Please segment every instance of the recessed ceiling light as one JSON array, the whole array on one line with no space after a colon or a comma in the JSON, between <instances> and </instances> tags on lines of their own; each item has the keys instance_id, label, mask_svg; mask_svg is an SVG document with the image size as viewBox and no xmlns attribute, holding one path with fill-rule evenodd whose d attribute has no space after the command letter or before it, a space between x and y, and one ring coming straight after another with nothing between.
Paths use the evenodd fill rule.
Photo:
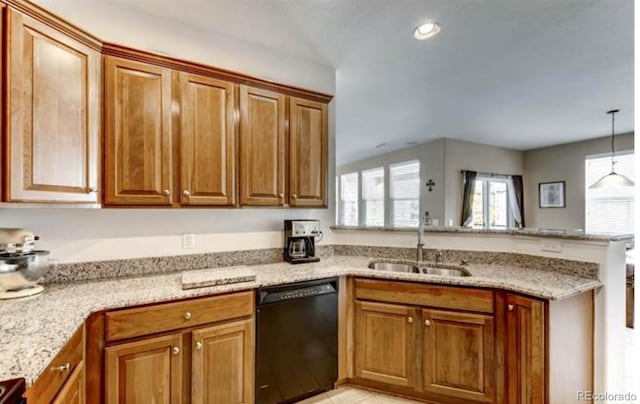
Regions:
<instances>
[{"instance_id":1,"label":"recessed ceiling light","mask_svg":"<svg viewBox=\"0 0 640 404\"><path fill-rule=\"evenodd\" d=\"M386 144L388 143L385 142L381 143L375 146L375 148L380 148L386 146Z\"/></svg>"},{"instance_id":2,"label":"recessed ceiling light","mask_svg":"<svg viewBox=\"0 0 640 404\"><path fill-rule=\"evenodd\" d=\"M441 29L439 22L431 21L426 23L422 24L415 28L413 35L415 39L420 40L425 40L433 37L439 33Z\"/></svg>"}]
</instances>

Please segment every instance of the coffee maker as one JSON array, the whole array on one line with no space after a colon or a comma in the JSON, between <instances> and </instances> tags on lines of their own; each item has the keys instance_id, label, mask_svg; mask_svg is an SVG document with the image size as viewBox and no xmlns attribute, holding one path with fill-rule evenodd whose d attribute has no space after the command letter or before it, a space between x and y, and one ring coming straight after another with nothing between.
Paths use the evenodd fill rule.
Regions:
<instances>
[{"instance_id":1,"label":"coffee maker","mask_svg":"<svg viewBox=\"0 0 640 404\"><path fill-rule=\"evenodd\" d=\"M316 237L322 238L319 221L315 220L284 220L285 232L284 259L291 264L307 263L321 261L315 254L315 247Z\"/></svg>"}]
</instances>

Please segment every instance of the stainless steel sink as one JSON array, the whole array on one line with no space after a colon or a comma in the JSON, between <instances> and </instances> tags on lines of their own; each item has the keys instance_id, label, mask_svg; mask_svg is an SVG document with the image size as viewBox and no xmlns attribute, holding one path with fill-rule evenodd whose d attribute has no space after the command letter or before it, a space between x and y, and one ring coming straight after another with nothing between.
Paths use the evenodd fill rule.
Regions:
<instances>
[{"instance_id":1,"label":"stainless steel sink","mask_svg":"<svg viewBox=\"0 0 640 404\"><path fill-rule=\"evenodd\" d=\"M416 273L420 273L419 267L409 264L402 263L384 262L371 262L368 267L371 269L395 272Z\"/></svg>"},{"instance_id":2,"label":"stainless steel sink","mask_svg":"<svg viewBox=\"0 0 640 404\"><path fill-rule=\"evenodd\" d=\"M377 261L369 262L368 269L394 272L398 272L422 274L442 276L462 277L471 276L470 272L464 268L453 266L428 263L411 263L399 262Z\"/></svg>"}]
</instances>

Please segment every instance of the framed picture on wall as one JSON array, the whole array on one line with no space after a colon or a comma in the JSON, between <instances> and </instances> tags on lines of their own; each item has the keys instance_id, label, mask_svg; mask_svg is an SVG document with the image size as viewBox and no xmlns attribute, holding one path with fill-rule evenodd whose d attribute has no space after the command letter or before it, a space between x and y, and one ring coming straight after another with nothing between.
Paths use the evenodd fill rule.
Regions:
<instances>
[{"instance_id":1,"label":"framed picture on wall","mask_svg":"<svg viewBox=\"0 0 640 404\"><path fill-rule=\"evenodd\" d=\"M565 181L558 181L554 182L539 183L539 208L566 208L566 198Z\"/></svg>"}]
</instances>

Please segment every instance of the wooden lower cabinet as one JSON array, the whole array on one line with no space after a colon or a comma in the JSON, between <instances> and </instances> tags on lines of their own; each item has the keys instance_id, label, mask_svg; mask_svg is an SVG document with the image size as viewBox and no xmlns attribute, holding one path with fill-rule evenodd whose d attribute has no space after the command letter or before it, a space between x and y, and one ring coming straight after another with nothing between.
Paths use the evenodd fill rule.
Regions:
<instances>
[{"instance_id":1,"label":"wooden lower cabinet","mask_svg":"<svg viewBox=\"0 0 640 404\"><path fill-rule=\"evenodd\" d=\"M120 344L106 348L106 403L111 404L121 403L134 404L152 403L161 404L166 403L178 404L182 402L182 334L173 334L134 342Z\"/></svg>"},{"instance_id":2,"label":"wooden lower cabinet","mask_svg":"<svg viewBox=\"0 0 640 404\"><path fill-rule=\"evenodd\" d=\"M464 399L470 401L493 402L494 390L494 320L492 316L480 314L426 309L422 311L423 329L422 352L423 386L424 391Z\"/></svg>"},{"instance_id":3,"label":"wooden lower cabinet","mask_svg":"<svg viewBox=\"0 0 640 404\"><path fill-rule=\"evenodd\" d=\"M523 297L515 295L507 295L507 337L508 399L508 404L541 404L547 402L545 368L546 349L545 344L545 306L543 301Z\"/></svg>"},{"instance_id":4,"label":"wooden lower cabinet","mask_svg":"<svg viewBox=\"0 0 640 404\"><path fill-rule=\"evenodd\" d=\"M408 387L415 387L415 309L409 306L372 302L356 301L355 322L355 377L397 386Z\"/></svg>"},{"instance_id":5,"label":"wooden lower cabinet","mask_svg":"<svg viewBox=\"0 0 640 404\"><path fill-rule=\"evenodd\" d=\"M255 341L253 320L246 319L217 325L193 331L192 336L193 353L192 351L191 400L193 404L249 404L254 402L254 351Z\"/></svg>"},{"instance_id":6,"label":"wooden lower cabinet","mask_svg":"<svg viewBox=\"0 0 640 404\"><path fill-rule=\"evenodd\" d=\"M84 362L81 362L74 370L65 384L58 394L52 404L85 404L85 377Z\"/></svg>"}]
</instances>

